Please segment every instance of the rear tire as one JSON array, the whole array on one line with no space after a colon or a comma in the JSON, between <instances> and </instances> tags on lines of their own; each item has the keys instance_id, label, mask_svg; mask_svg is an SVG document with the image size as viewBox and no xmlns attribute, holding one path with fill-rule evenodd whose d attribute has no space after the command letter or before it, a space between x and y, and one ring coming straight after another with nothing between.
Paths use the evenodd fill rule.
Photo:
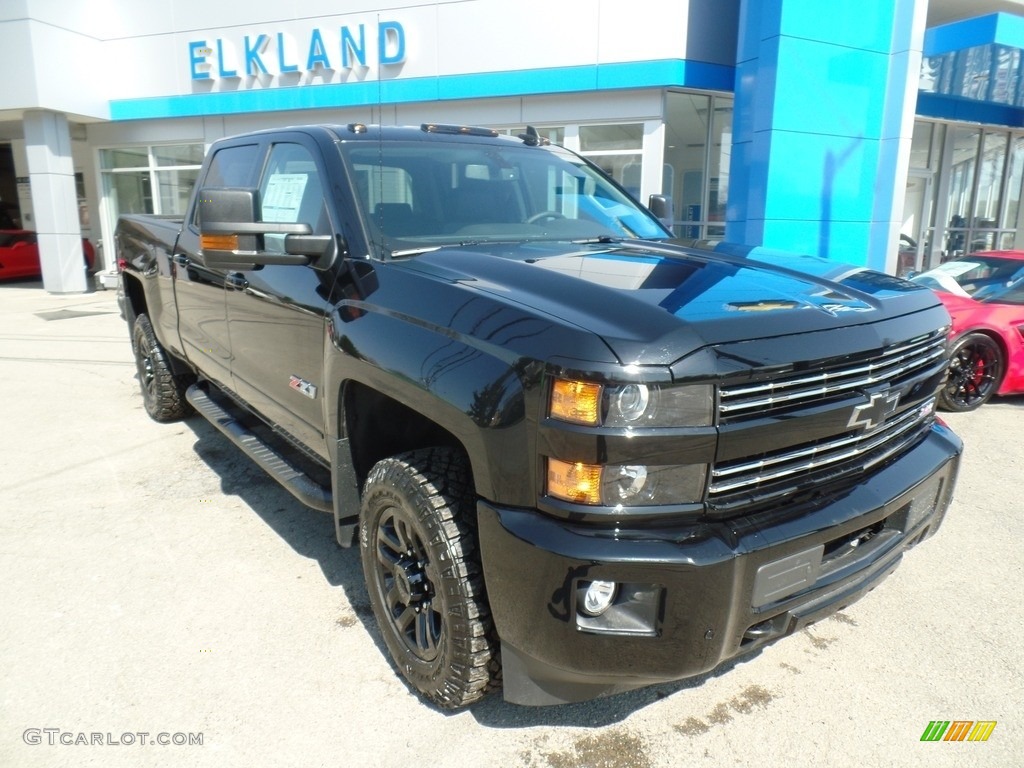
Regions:
<instances>
[{"instance_id":1,"label":"rear tire","mask_svg":"<svg viewBox=\"0 0 1024 768\"><path fill-rule=\"evenodd\" d=\"M370 600L385 643L398 669L421 695L441 708L454 709L472 704L499 685L500 667L497 642L486 598L475 533L475 497L466 460L452 450L438 448L417 451L382 460L373 467L365 483L360 516L360 542L362 562Z\"/></svg>"},{"instance_id":2,"label":"rear tire","mask_svg":"<svg viewBox=\"0 0 1024 768\"><path fill-rule=\"evenodd\" d=\"M1005 368L1003 352L998 342L984 333L971 333L963 336L955 342L950 355L950 365L947 380L939 394L939 406L944 410L958 412L970 411L981 406L995 393L1001 382Z\"/></svg>"},{"instance_id":3,"label":"rear tire","mask_svg":"<svg viewBox=\"0 0 1024 768\"><path fill-rule=\"evenodd\" d=\"M147 315L141 314L135 318L132 335L132 343L136 366L145 409L151 418L159 422L176 421L191 413L191 407L185 398L185 391L195 378L189 375L175 375L169 364L168 354L159 343Z\"/></svg>"}]
</instances>

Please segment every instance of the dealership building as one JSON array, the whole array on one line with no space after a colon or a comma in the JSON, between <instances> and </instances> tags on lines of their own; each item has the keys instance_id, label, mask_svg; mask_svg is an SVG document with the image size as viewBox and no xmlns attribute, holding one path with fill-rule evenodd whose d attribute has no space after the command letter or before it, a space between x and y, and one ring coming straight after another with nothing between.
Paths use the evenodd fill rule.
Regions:
<instances>
[{"instance_id":1,"label":"dealership building","mask_svg":"<svg viewBox=\"0 0 1024 768\"><path fill-rule=\"evenodd\" d=\"M470 124L517 134L528 125L600 165L641 200L660 193L671 201L674 234L689 240L723 240L816 255L897 274L928 267L972 249L1024 247L1024 0L584 0L568 3L484 0L385 3L280 2L212 3L195 0L6 0L0 6L0 62L8 75L0 95L0 202L24 228L37 231L45 289L57 293L86 291L92 281L83 268L82 236L99 248L99 283L113 284L113 227L121 213L183 214L207 147L221 137L249 130L307 123Z\"/></svg>"}]
</instances>

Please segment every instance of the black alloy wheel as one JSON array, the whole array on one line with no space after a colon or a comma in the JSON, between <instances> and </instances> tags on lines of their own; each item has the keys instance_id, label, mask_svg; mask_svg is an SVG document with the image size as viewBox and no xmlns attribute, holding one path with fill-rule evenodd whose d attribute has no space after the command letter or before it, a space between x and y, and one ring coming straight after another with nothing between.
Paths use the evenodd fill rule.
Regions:
<instances>
[{"instance_id":1,"label":"black alloy wheel","mask_svg":"<svg viewBox=\"0 0 1024 768\"><path fill-rule=\"evenodd\" d=\"M380 461L372 469L365 483L360 522L360 548L370 601L385 642L396 666L419 693L441 708L452 709L474 703L500 684L500 663L478 557L473 520L475 501L466 460L453 451L438 448L412 452Z\"/></svg>"},{"instance_id":2,"label":"black alloy wheel","mask_svg":"<svg viewBox=\"0 0 1024 768\"><path fill-rule=\"evenodd\" d=\"M947 380L939 394L939 406L945 410L959 412L974 410L986 402L997 390L1004 372L1004 357L1000 345L994 338L983 333L970 333L956 341L951 352L950 363Z\"/></svg>"}]
</instances>

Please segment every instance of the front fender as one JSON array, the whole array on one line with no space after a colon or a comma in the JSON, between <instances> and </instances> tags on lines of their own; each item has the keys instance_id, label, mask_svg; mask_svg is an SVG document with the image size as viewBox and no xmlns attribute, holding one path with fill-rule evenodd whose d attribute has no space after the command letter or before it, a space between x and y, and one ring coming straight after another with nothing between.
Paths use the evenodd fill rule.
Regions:
<instances>
[{"instance_id":1,"label":"front fender","mask_svg":"<svg viewBox=\"0 0 1024 768\"><path fill-rule=\"evenodd\" d=\"M325 382L340 386L355 381L395 401L435 423L457 439L470 459L477 493L485 498L511 505L535 505L536 498L535 433L527 428L531 404L540 386L541 365L448 329L409 321L398 315L370 310L354 321L346 322L336 313L328 325L330 343L325 368ZM333 398L327 420L343 436L345 415L339 398ZM379 424L380 429L401 429L401 424Z\"/></svg>"}]
</instances>

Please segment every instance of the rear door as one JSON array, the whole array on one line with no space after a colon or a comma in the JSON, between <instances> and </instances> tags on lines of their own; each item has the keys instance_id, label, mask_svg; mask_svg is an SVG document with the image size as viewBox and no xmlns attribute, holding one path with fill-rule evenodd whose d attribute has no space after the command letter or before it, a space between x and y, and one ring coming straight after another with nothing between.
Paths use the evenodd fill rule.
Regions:
<instances>
[{"instance_id":1,"label":"rear door","mask_svg":"<svg viewBox=\"0 0 1024 768\"><path fill-rule=\"evenodd\" d=\"M231 347L231 375L235 391L267 420L326 458L323 374L327 297L334 271L318 271L309 266L266 266L226 274L227 315ZM314 234L331 235L333 231L324 194L327 184L319 149L308 136L296 133L279 135L272 144L258 182L261 221L310 224ZM283 250L283 238L267 235L264 244L266 251Z\"/></svg>"}]
</instances>

